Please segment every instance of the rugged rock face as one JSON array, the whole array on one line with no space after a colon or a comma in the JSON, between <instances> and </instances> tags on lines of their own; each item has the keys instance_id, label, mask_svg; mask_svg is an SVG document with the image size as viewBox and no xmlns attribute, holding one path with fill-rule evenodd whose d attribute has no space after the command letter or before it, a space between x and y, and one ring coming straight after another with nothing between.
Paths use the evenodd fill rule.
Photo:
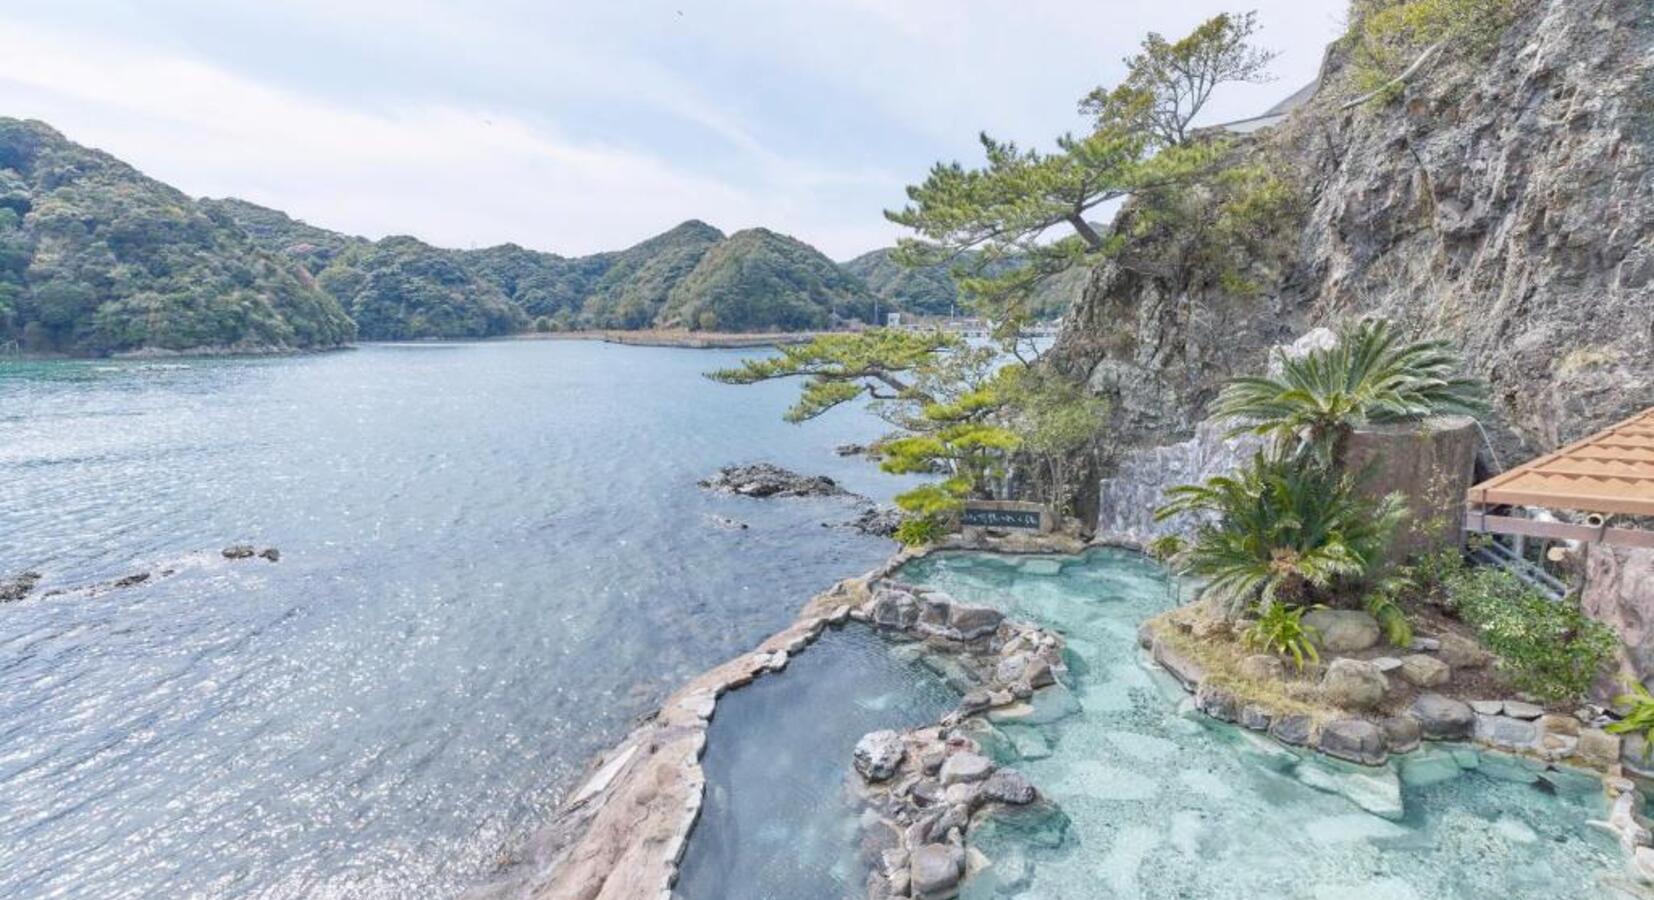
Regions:
<instances>
[{"instance_id":1,"label":"rugged rock face","mask_svg":"<svg viewBox=\"0 0 1654 900\"><path fill-rule=\"evenodd\" d=\"M708 490L760 498L774 497L837 496L849 493L827 476L805 476L768 463L724 467L714 476L698 483Z\"/></svg>"},{"instance_id":2,"label":"rugged rock face","mask_svg":"<svg viewBox=\"0 0 1654 900\"><path fill-rule=\"evenodd\" d=\"M1341 55L1335 47L1320 96L1256 141L1294 176L1307 205L1297 240L1275 259L1259 258L1248 275L1266 289L1243 297L1126 260L1097 269L1053 357L1115 403L1110 432L1128 445L1145 446L1186 438L1225 377L1263 368L1267 348L1308 328L1364 314L1388 315L1413 334L1449 336L1465 352L1469 368L1492 383L1494 445L1506 466L1617 421L1654 396L1654 13L1645 0L1534 0L1488 60L1441 57L1395 99L1342 111Z\"/></svg>"}]
</instances>

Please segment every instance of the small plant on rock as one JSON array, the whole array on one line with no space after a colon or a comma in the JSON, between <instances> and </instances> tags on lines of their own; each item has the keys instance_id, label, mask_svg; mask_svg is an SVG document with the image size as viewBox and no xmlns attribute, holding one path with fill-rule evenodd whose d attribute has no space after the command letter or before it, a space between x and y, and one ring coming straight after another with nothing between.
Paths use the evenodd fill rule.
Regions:
<instances>
[{"instance_id":1,"label":"small plant on rock","mask_svg":"<svg viewBox=\"0 0 1654 900\"><path fill-rule=\"evenodd\" d=\"M1258 619L1241 632L1242 644L1251 649L1261 649L1292 660L1298 671L1302 672L1306 659L1312 663L1320 661L1314 642L1319 636L1313 627L1303 624L1302 618L1309 607L1291 607L1276 603L1258 609Z\"/></svg>"},{"instance_id":2,"label":"small plant on rock","mask_svg":"<svg viewBox=\"0 0 1654 900\"><path fill-rule=\"evenodd\" d=\"M947 523L942 518L932 515L917 515L904 518L895 531L894 536L898 542L908 547L917 547L932 544L947 532Z\"/></svg>"},{"instance_id":3,"label":"small plant on rock","mask_svg":"<svg viewBox=\"0 0 1654 900\"><path fill-rule=\"evenodd\" d=\"M1629 707L1629 712L1618 721L1605 726L1606 731L1617 734L1640 734L1644 740L1643 757L1647 758L1654 747L1654 696L1641 682L1627 681L1627 693L1614 697L1614 705Z\"/></svg>"},{"instance_id":4,"label":"small plant on rock","mask_svg":"<svg viewBox=\"0 0 1654 900\"><path fill-rule=\"evenodd\" d=\"M1404 578L1395 577L1386 580L1366 595L1363 601L1364 608L1380 623L1390 644L1396 647L1407 647L1413 641L1413 629L1405 611L1397 600L1400 591L1411 586Z\"/></svg>"}]
</instances>

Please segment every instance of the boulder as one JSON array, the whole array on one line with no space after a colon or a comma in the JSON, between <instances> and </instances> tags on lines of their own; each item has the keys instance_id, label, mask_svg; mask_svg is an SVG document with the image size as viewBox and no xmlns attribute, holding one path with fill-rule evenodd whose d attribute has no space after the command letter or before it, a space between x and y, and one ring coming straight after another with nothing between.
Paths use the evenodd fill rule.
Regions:
<instances>
[{"instance_id":1,"label":"boulder","mask_svg":"<svg viewBox=\"0 0 1654 900\"><path fill-rule=\"evenodd\" d=\"M1241 708L1238 719L1238 723L1246 728L1257 731L1267 731L1272 723L1273 715L1267 708L1254 704L1249 704Z\"/></svg>"},{"instance_id":2,"label":"boulder","mask_svg":"<svg viewBox=\"0 0 1654 900\"><path fill-rule=\"evenodd\" d=\"M1296 746L1304 746L1309 743L1313 725L1312 719L1308 715L1298 714L1277 716L1268 728L1268 734L1273 738L1283 743Z\"/></svg>"},{"instance_id":3,"label":"boulder","mask_svg":"<svg viewBox=\"0 0 1654 900\"><path fill-rule=\"evenodd\" d=\"M1037 792L1027 778L1015 770L1002 768L996 771L983 782L981 794L987 799L1015 805L1023 805L1031 802L1037 797Z\"/></svg>"},{"instance_id":4,"label":"boulder","mask_svg":"<svg viewBox=\"0 0 1654 900\"><path fill-rule=\"evenodd\" d=\"M1409 708L1408 714L1419 722L1421 734L1424 738L1432 740L1462 740L1470 736L1476 721L1476 714L1467 703L1434 693L1424 693L1417 697Z\"/></svg>"},{"instance_id":5,"label":"boulder","mask_svg":"<svg viewBox=\"0 0 1654 900\"><path fill-rule=\"evenodd\" d=\"M959 634L961 640L971 640L991 634L996 630L1003 619L1003 613L990 607L955 604L952 608L949 623Z\"/></svg>"},{"instance_id":6,"label":"boulder","mask_svg":"<svg viewBox=\"0 0 1654 900\"><path fill-rule=\"evenodd\" d=\"M1450 665L1435 657L1424 654L1412 654L1401 659L1399 670L1402 678L1415 686L1428 688L1441 686L1449 681L1451 673Z\"/></svg>"},{"instance_id":7,"label":"boulder","mask_svg":"<svg viewBox=\"0 0 1654 900\"><path fill-rule=\"evenodd\" d=\"M909 593L886 587L881 587L875 591L872 599L871 620L875 625L906 630L916 624L920 613L918 601Z\"/></svg>"},{"instance_id":8,"label":"boulder","mask_svg":"<svg viewBox=\"0 0 1654 900\"><path fill-rule=\"evenodd\" d=\"M1453 668L1477 668L1485 666L1493 660L1493 655L1474 640L1459 635L1448 633L1439 637L1440 647L1436 652L1441 660Z\"/></svg>"},{"instance_id":9,"label":"boulder","mask_svg":"<svg viewBox=\"0 0 1654 900\"><path fill-rule=\"evenodd\" d=\"M1523 749L1531 747L1537 742L1540 732L1536 722L1505 716L1485 716L1477 715L1472 735L1478 740L1504 749Z\"/></svg>"},{"instance_id":10,"label":"boulder","mask_svg":"<svg viewBox=\"0 0 1654 900\"><path fill-rule=\"evenodd\" d=\"M964 853L961 848L945 844L931 843L923 845L912 851L909 872L909 886L914 897L929 900L951 896L956 892L963 873L964 863Z\"/></svg>"},{"instance_id":11,"label":"boulder","mask_svg":"<svg viewBox=\"0 0 1654 900\"><path fill-rule=\"evenodd\" d=\"M1606 767L1619 759L1621 740L1618 735L1611 734L1599 728L1586 728L1580 732L1577 750L1579 756L1593 763Z\"/></svg>"},{"instance_id":12,"label":"boulder","mask_svg":"<svg viewBox=\"0 0 1654 900\"><path fill-rule=\"evenodd\" d=\"M1531 720L1540 718L1544 713L1544 709L1539 705L1518 700L1506 700L1503 704L1503 711L1505 715L1520 719Z\"/></svg>"},{"instance_id":13,"label":"boulder","mask_svg":"<svg viewBox=\"0 0 1654 900\"><path fill-rule=\"evenodd\" d=\"M1322 692L1330 702L1347 709L1356 710L1370 709L1381 703L1389 687L1386 677L1370 662L1346 658L1340 658L1333 661L1321 682Z\"/></svg>"},{"instance_id":14,"label":"boulder","mask_svg":"<svg viewBox=\"0 0 1654 900\"><path fill-rule=\"evenodd\" d=\"M1379 723L1384 736L1386 749L1391 753L1408 753L1418 748L1421 740L1421 729L1418 721L1408 716L1395 716L1386 718Z\"/></svg>"},{"instance_id":15,"label":"boulder","mask_svg":"<svg viewBox=\"0 0 1654 900\"><path fill-rule=\"evenodd\" d=\"M1362 610L1313 609L1302 617L1302 625L1314 629L1315 643L1320 649L1329 653L1346 653L1363 651L1376 645L1382 636L1378 621L1371 615Z\"/></svg>"},{"instance_id":16,"label":"boulder","mask_svg":"<svg viewBox=\"0 0 1654 900\"><path fill-rule=\"evenodd\" d=\"M942 765L940 771L941 782L946 786L958 783L980 781L988 777L993 768L993 763L986 757L972 752L961 752L950 755Z\"/></svg>"},{"instance_id":17,"label":"boulder","mask_svg":"<svg viewBox=\"0 0 1654 900\"><path fill-rule=\"evenodd\" d=\"M1197 708L1209 716L1224 722L1235 722L1239 715L1239 700L1233 692L1209 683L1203 683L1197 691L1194 699Z\"/></svg>"},{"instance_id":18,"label":"boulder","mask_svg":"<svg viewBox=\"0 0 1654 900\"><path fill-rule=\"evenodd\" d=\"M853 766L867 781L876 782L887 780L895 774L905 756L905 747L899 734L891 729L866 733L857 743L853 752Z\"/></svg>"},{"instance_id":19,"label":"boulder","mask_svg":"<svg viewBox=\"0 0 1654 900\"><path fill-rule=\"evenodd\" d=\"M1239 664L1239 674L1248 680L1261 682L1285 680L1286 674L1284 662L1276 656L1265 654L1256 654L1245 657Z\"/></svg>"},{"instance_id":20,"label":"boulder","mask_svg":"<svg viewBox=\"0 0 1654 900\"><path fill-rule=\"evenodd\" d=\"M1347 718L1330 722L1323 726L1318 736L1317 747L1323 752L1334 757L1366 765L1381 765L1387 757L1384 737L1378 726L1363 719Z\"/></svg>"},{"instance_id":21,"label":"boulder","mask_svg":"<svg viewBox=\"0 0 1654 900\"><path fill-rule=\"evenodd\" d=\"M226 547L221 551L221 555L227 559L245 559L253 557L257 551L252 545L238 544Z\"/></svg>"},{"instance_id":22,"label":"boulder","mask_svg":"<svg viewBox=\"0 0 1654 900\"><path fill-rule=\"evenodd\" d=\"M32 571L26 571L10 579L0 581L0 602L7 602L21 599L29 594L42 577L40 573Z\"/></svg>"},{"instance_id":23,"label":"boulder","mask_svg":"<svg viewBox=\"0 0 1654 900\"><path fill-rule=\"evenodd\" d=\"M1155 639L1152 646L1152 659L1175 677L1187 690L1194 690L1205 677L1205 669L1196 659L1176 648L1164 635Z\"/></svg>"},{"instance_id":24,"label":"boulder","mask_svg":"<svg viewBox=\"0 0 1654 900\"><path fill-rule=\"evenodd\" d=\"M1380 672L1388 675L1393 672L1402 668L1403 661L1392 656L1373 658L1371 661Z\"/></svg>"}]
</instances>

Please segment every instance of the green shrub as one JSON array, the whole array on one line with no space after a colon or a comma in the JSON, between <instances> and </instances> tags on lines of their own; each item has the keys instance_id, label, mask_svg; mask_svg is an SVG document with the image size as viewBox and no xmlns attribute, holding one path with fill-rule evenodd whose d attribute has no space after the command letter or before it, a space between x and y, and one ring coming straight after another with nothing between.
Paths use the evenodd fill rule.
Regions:
<instances>
[{"instance_id":1,"label":"green shrub","mask_svg":"<svg viewBox=\"0 0 1654 900\"><path fill-rule=\"evenodd\" d=\"M1643 757L1647 758L1654 747L1654 697L1645 686L1637 682L1633 681L1628 683L1628 693L1614 697L1615 706L1630 706L1629 712L1619 721L1610 724L1604 729L1611 733L1620 734L1640 733L1644 741Z\"/></svg>"},{"instance_id":2,"label":"green shrub","mask_svg":"<svg viewBox=\"0 0 1654 900\"><path fill-rule=\"evenodd\" d=\"M1297 605L1332 599L1378 572L1394 530L1406 513L1401 495L1392 495L1375 504L1356 495L1352 479L1296 459L1271 460L1261 453L1232 475L1214 477L1199 485L1180 485L1167 492L1172 501L1155 512L1158 521L1181 514L1216 517L1198 526L1190 546L1177 559L1181 572L1207 578L1207 591L1225 604L1231 616L1255 604L1264 611L1278 603Z\"/></svg>"},{"instance_id":3,"label":"green shrub","mask_svg":"<svg viewBox=\"0 0 1654 900\"><path fill-rule=\"evenodd\" d=\"M1290 657L1299 671L1303 670L1305 661L1318 662L1319 656L1312 640L1318 637L1314 628L1303 624L1301 620L1308 607L1290 607L1278 603L1259 609L1259 618L1240 633L1242 642L1248 648L1265 650L1283 657Z\"/></svg>"},{"instance_id":4,"label":"green shrub","mask_svg":"<svg viewBox=\"0 0 1654 900\"><path fill-rule=\"evenodd\" d=\"M1363 605L1367 612L1375 617L1383 628L1390 645L1397 647L1408 647L1413 639L1413 630L1405 611L1397 601L1397 594L1406 584L1405 580L1395 579L1369 593L1363 600Z\"/></svg>"},{"instance_id":5,"label":"green shrub","mask_svg":"<svg viewBox=\"0 0 1654 900\"><path fill-rule=\"evenodd\" d=\"M1352 86L1361 94L1380 89L1406 70L1425 49L1440 42L1444 45L1436 62L1444 55L1459 59L1475 59L1492 51L1507 26L1515 20L1526 0L1361 0L1356 6L1356 14L1349 34L1352 46Z\"/></svg>"},{"instance_id":6,"label":"green shrub","mask_svg":"<svg viewBox=\"0 0 1654 900\"><path fill-rule=\"evenodd\" d=\"M1464 568L1446 575L1443 583L1448 607L1477 629L1484 645L1501 658L1501 665L1517 688L1557 701L1573 699L1585 694L1616 648L1617 638L1607 626L1588 618L1572 597L1556 602L1512 574L1498 568Z\"/></svg>"},{"instance_id":7,"label":"green shrub","mask_svg":"<svg viewBox=\"0 0 1654 900\"><path fill-rule=\"evenodd\" d=\"M924 515L906 517L897 528L894 535L897 541L905 546L912 547L924 546L933 543L947 532L947 522L938 516Z\"/></svg>"}]
</instances>

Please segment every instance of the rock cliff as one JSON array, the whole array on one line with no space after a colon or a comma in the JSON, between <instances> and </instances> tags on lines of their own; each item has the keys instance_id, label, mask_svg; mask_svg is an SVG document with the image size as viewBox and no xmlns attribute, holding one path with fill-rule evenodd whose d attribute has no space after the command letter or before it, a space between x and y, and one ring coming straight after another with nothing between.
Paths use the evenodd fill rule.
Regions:
<instances>
[{"instance_id":1,"label":"rock cliff","mask_svg":"<svg viewBox=\"0 0 1654 900\"><path fill-rule=\"evenodd\" d=\"M1150 241L1096 270L1053 354L1053 360L1114 402L1110 434L1126 449L1188 439L1223 379L1263 367L1268 348L1315 327L1358 315L1388 315L1413 334L1449 336L1463 349L1469 367L1492 384L1492 442L1505 466L1603 427L1654 401L1654 8L1644 0L1531 0L1486 59L1444 53L1393 97L1347 108L1346 52L1330 48L1318 94L1279 126L1243 140L1242 157L1265 158L1291 181L1302 202L1282 236L1243 263L1253 291L1227 291L1220 280L1193 279L1164 260L1176 257Z\"/></svg>"}]
</instances>

